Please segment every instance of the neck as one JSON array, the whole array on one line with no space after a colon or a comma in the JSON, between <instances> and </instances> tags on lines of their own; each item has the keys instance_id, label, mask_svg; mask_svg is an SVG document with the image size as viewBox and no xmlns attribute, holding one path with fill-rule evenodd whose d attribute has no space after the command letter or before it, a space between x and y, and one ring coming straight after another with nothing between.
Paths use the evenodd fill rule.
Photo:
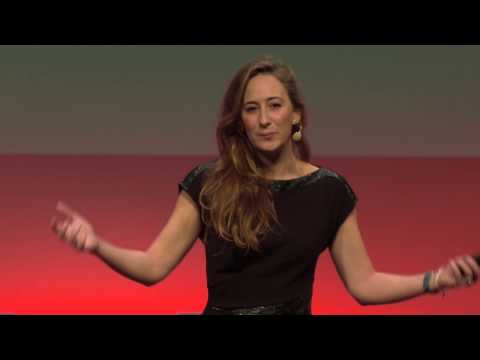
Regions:
<instances>
[{"instance_id":1,"label":"neck","mask_svg":"<svg viewBox=\"0 0 480 360\"><path fill-rule=\"evenodd\" d=\"M304 162L296 157L293 151L292 144L288 143L284 148L275 153L265 153L259 152L258 155L261 161L264 174L264 177L270 180L285 180L301 176L303 173Z\"/></svg>"}]
</instances>

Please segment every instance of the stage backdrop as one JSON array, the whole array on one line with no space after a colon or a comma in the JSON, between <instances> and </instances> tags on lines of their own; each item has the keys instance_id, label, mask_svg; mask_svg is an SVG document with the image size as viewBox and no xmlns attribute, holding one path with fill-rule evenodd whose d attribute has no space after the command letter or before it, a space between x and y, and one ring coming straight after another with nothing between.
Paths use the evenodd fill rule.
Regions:
<instances>
[{"instance_id":1,"label":"stage backdrop","mask_svg":"<svg viewBox=\"0 0 480 360\"><path fill-rule=\"evenodd\" d=\"M307 131L315 164L328 167L346 176L359 198L358 215L364 241L377 271L413 274L433 269L457 254L480 252L480 241L477 231L480 206L480 148L478 144L480 103L480 46L249 46L0 46L0 127L1 211L0 270L1 276L0 313L29 314L169 314L201 312L207 300L204 249L199 240L170 277L154 287L144 287L118 275L94 257L73 251L50 232L49 225L57 200L63 200L85 215L103 237L118 245L144 250L163 228L178 196L177 183L197 164L217 157L214 133L220 99L231 76L244 63L265 53L285 60L294 67L310 110L311 122ZM320 256L316 271L313 302L313 314L479 314L480 287L452 291L444 298L428 295L397 304L362 307L351 298L341 282L327 251Z\"/></svg>"}]
</instances>

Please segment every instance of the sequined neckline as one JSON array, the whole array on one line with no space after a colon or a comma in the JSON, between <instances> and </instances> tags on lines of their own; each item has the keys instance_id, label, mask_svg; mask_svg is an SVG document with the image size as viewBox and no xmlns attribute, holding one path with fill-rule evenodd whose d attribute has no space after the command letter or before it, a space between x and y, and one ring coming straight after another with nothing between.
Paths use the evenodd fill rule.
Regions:
<instances>
[{"instance_id":1,"label":"sequined neckline","mask_svg":"<svg viewBox=\"0 0 480 360\"><path fill-rule=\"evenodd\" d=\"M316 182L320 178L328 174L328 169L318 165L314 165L319 168L310 173L297 178L292 179L280 180L267 180L269 184L271 189L275 191L287 190L295 188L303 187L309 184Z\"/></svg>"},{"instance_id":2,"label":"sequined neckline","mask_svg":"<svg viewBox=\"0 0 480 360\"><path fill-rule=\"evenodd\" d=\"M320 166L316 164L312 164L319 168L310 173L297 178L284 180L267 180L270 189L275 192L280 191L290 190L299 188L303 188L318 181L319 179L330 176L338 177L335 173L324 167ZM207 168L209 168L213 166L215 160L210 161L210 162L200 165L191 172L188 176L186 182L192 182L197 177L199 173L203 172Z\"/></svg>"}]
</instances>

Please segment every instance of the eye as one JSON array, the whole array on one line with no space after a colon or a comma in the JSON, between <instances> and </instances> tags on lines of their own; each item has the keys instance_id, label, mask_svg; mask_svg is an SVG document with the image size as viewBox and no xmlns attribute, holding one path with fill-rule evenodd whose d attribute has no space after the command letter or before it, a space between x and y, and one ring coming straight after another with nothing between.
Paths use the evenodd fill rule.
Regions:
<instances>
[{"instance_id":1,"label":"eye","mask_svg":"<svg viewBox=\"0 0 480 360\"><path fill-rule=\"evenodd\" d=\"M277 109L281 107L282 105L279 103L272 103L271 106L272 108Z\"/></svg>"},{"instance_id":2,"label":"eye","mask_svg":"<svg viewBox=\"0 0 480 360\"><path fill-rule=\"evenodd\" d=\"M244 110L248 113L252 112L256 110L256 107L246 107Z\"/></svg>"}]
</instances>

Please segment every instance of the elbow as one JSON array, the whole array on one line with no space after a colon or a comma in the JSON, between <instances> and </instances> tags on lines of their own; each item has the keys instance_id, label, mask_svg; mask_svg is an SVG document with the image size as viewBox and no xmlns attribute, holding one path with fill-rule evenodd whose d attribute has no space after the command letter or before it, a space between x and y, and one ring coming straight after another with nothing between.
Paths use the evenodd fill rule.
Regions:
<instances>
[{"instance_id":1,"label":"elbow","mask_svg":"<svg viewBox=\"0 0 480 360\"><path fill-rule=\"evenodd\" d=\"M151 287L161 282L164 278L165 277L154 277L156 278L143 279L143 281L141 281L141 284L147 287Z\"/></svg>"},{"instance_id":2,"label":"elbow","mask_svg":"<svg viewBox=\"0 0 480 360\"><path fill-rule=\"evenodd\" d=\"M367 298L361 295L359 295L353 292L350 292L351 295L356 302L361 306L365 306L372 305L371 302L369 302Z\"/></svg>"},{"instance_id":3,"label":"elbow","mask_svg":"<svg viewBox=\"0 0 480 360\"><path fill-rule=\"evenodd\" d=\"M352 297L354 298L359 305L364 306L371 306L384 304L384 303L367 292L351 292Z\"/></svg>"},{"instance_id":4,"label":"elbow","mask_svg":"<svg viewBox=\"0 0 480 360\"><path fill-rule=\"evenodd\" d=\"M348 285L348 290L351 295L360 306L369 306L378 304L377 300L373 294L371 285L373 277L375 273L374 271L367 276L365 276L359 279L357 278L355 282L351 282L349 286Z\"/></svg>"},{"instance_id":5,"label":"elbow","mask_svg":"<svg viewBox=\"0 0 480 360\"><path fill-rule=\"evenodd\" d=\"M144 279L141 281L142 285L146 286L147 287L151 287L161 282L166 278L168 274L160 273L156 273L156 274L148 278Z\"/></svg>"},{"instance_id":6,"label":"elbow","mask_svg":"<svg viewBox=\"0 0 480 360\"><path fill-rule=\"evenodd\" d=\"M348 289L350 294L357 303L361 306L366 306L375 305L375 304L372 300L367 289L365 289L365 287L366 286L362 287L357 286L357 287L350 288Z\"/></svg>"},{"instance_id":7,"label":"elbow","mask_svg":"<svg viewBox=\"0 0 480 360\"><path fill-rule=\"evenodd\" d=\"M146 287L151 287L159 283L164 279L154 279L150 280L144 280L140 283Z\"/></svg>"},{"instance_id":8,"label":"elbow","mask_svg":"<svg viewBox=\"0 0 480 360\"><path fill-rule=\"evenodd\" d=\"M158 282L159 281L155 281L145 280L140 283L146 287L151 287L157 284Z\"/></svg>"},{"instance_id":9,"label":"elbow","mask_svg":"<svg viewBox=\"0 0 480 360\"><path fill-rule=\"evenodd\" d=\"M373 303L372 303L367 300L359 298L355 298L357 302L360 306L366 306L373 305Z\"/></svg>"},{"instance_id":10,"label":"elbow","mask_svg":"<svg viewBox=\"0 0 480 360\"><path fill-rule=\"evenodd\" d=\"M138 278L136 279L131 279L133 280L139 284L145 286L145 287L149 287L153 286L159 282L151 278Z\"/></svg>"}]
</instances>

